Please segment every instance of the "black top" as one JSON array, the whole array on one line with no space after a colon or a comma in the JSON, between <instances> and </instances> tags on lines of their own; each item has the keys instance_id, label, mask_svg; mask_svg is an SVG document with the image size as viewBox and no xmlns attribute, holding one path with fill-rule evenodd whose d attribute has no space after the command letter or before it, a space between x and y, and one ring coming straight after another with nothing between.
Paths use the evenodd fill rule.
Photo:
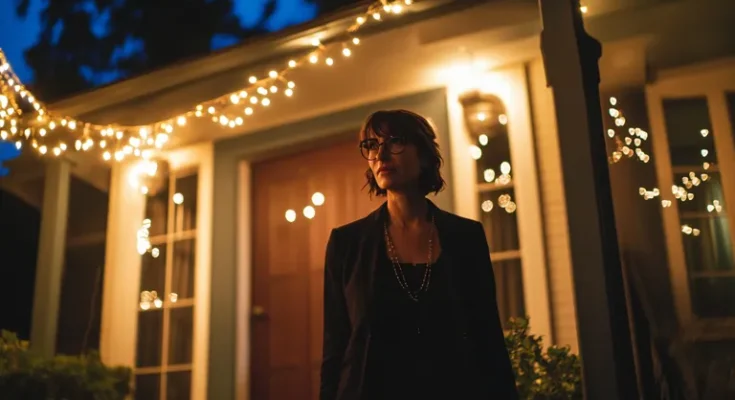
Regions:
<instances>
[{"instance_id":1,"label":"black top","mask_svg":"<svg viewBox=\"0 0 735 400\"><path fill-rule=\"evenodd\" d=\"M455 345L461 338L461 333L456 327L455 316L452 312L449 273L451 266L445 253L431 267L430 282L427 290L419 294L419 302L414 301L399 284L393 265L386 255L378 266L375 284L375 303L376 311L368 354L366 377L366 392L369 399L455 398L453 391L460 383L456 381L463 376L463 366ZM426 264L401 264L401 268L410 289L414 291L420 287L426 270Z\"/></svg>"},{"instance_id":2,"label":"black top","mask_svg":"<svg viewBox=\"0 0 735 400\"><path fill-rule=\"evenodd\" d=\"M417 378L408 371L399 371L386 379L387 374L376 374L373 362L380 363L380 358L372 355L388 353L404 340L385 339L389 328L381 328L381 315L385 316L386 305L381 303L390 297L380 295L382 282L392 285L393 281L382 278L386 261L386 255L383 224L387 217L387 207L385 202L381 207L363 219L332 230L327 246L325 261L324 300L324 332L320 395L320 400L372 400L367 391L375 388L368 383L400 376L412 382ZM480 223L445 212L429 201L430 211L434 217L442 252L441 261L435 269L447 271L449 296L440 296L443 279L433 277L438 300L429 309L429 320L448 314L452 315L440 339L425 339L451 346L451 340L445 340L451 330L461 332L461 339L453 356L464 361L447 362L446 366L466 365L463 385L458 386L466 392L450 396L438 396L453 399L481 399L508 400L519 399L498 313L494 278L484 229ZM385 324L401 331L401 339L416 327L408 325L410 320L399 318L400 324ZM427 353L429 358L440 359L440 349L436 347ZM438 397L413 394L404 399ZM391 368L390 363L383 360L382 367ZM420 346L422 338L409 347ZM414 388L414 384L405 384L404 387ZM432 369L430 374L441 374Z\"/></svg>"}]
</instances>

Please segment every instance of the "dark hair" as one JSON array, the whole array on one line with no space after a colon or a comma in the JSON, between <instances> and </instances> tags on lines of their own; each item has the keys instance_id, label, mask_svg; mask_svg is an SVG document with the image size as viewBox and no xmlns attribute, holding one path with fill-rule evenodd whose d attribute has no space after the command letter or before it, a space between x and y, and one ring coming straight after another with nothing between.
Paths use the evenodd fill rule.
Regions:
<instances>
[{"instance_id":1,"label":"dark hair","mask_svg":"<svg viewBox=\"0 0 735 400\"><path fill-rule=\"evenodd\" d=\"M397 109L399 110L390 110L378 111L372 114L367 118L360 131L359 136L360 141L374 137L402 137L406 139L406 143L410 143L416 146L419 159L421 163L421 172L419 178L419 188L423 195L433 193L438 194L446 185L440 171L443 161L436 138L436 132L426 118L407 110ZM385 196L386 190L379 188L372 171L369 167L365 174L367 181L365 186L369 188L370 195Z\"/></svg>"}]
</instances>

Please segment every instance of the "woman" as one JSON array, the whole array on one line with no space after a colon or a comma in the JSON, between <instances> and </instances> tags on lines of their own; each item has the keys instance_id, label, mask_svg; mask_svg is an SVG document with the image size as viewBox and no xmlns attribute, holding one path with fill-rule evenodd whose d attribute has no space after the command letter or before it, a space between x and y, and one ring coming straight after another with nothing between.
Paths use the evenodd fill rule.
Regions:
<instances>
[{"instance_id":1,"label":"woman","mask_svg":"<svg viewBox=\"0 0 735 400\"><path fill-rule=\"evenodd\" d=\"M441 210L425 197L430 193L438 193L446 185L440 173L442 161L434 131L425 118L405 110L375 112L369 117L360 132L360 152L369 161L366 176L370 194L386 197L387 201L367 217L333 230L327 245L324 290L324 335L320 398L324 400L457 399L517 399L514 379L498 315L493 274L488 248L482 224Z\"/></svg>"}]
</instances>

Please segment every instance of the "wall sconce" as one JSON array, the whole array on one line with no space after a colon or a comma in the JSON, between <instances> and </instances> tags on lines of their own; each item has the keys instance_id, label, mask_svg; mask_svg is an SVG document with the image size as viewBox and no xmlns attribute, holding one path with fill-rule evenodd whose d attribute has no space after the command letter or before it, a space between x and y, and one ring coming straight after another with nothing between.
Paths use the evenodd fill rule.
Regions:
<instances>
[{"instance_id":1,"label":"wall sconce","mask_svg":"<svg viewBox=\"0 0 735 400\"><path fill-rule=\"evenodd\" d=\"M506 110L504 104L500 98L492 94L482 93L479 91L471 91L460 96L459 101L463 107L465 123L468 131L474 142L483 136L487 140L505 132L505 126L507 122Z\"/></svg>"}]
</instances>

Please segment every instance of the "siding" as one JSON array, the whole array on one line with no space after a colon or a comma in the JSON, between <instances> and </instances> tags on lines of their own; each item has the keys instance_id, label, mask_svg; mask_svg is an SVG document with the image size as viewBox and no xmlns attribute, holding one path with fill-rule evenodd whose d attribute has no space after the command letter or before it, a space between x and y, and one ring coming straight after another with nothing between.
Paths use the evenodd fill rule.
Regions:
<instances>
[{"instance_id":1,"label":"siding","mask_svg":"<svg viewBox=\"0 0 735 400\"><path fill-rule=\"evenodd\" d=\"M547 88L545 74L542 59L538 58L530 63L529 76L529 86L534 123L535 138L542 208L544 235L548 268L554 344L571 346L573 352L578 352L576 311L569 241L568 225L555 113L551 88Z\"/></svg>"}]
</instances>

